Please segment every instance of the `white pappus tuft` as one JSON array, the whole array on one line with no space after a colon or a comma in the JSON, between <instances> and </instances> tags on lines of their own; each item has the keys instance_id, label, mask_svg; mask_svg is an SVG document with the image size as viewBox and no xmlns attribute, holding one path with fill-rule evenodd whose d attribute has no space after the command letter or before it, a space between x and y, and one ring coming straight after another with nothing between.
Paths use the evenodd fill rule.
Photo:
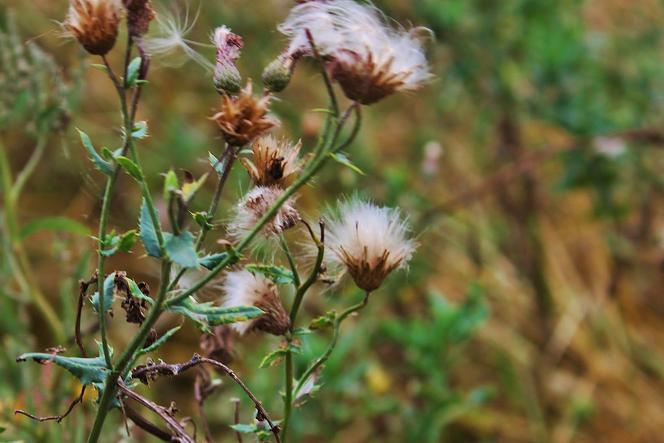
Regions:
<instances>
[{"instance_id":1,"label":"white pappus tuft","mask_svg":"<svg viewBox=\"0 0 664 443\"><path fill-rule=\"evenodd\" d=\"M358 286L368 292L377 289L392 271L406 266L416 248L416 243L409 238L409 227L398 209L378 206L355 199L350 199L339 204L337 214L323 217L326 225L325 252L326 261L344 266Z\"/></svg>"},{"instance_id":2,"label":"white pappus tuft","mask_svg":"<svg viewBox=\"0 0 664 443\"><path fill-rule=\"evenodd\" d=\"M236 206L234 216L228 225L228 234L235 241L240 240L250 233L259 221L282 196L283 190L274 186L256 186L243 197ZM295 200L291 197L284 202L277 211L275 215L266 223L261 232L267 237L280 234L284 231L292 227L301 219L299 214L294 205Z\"/></svg>"},{"instance_id":3,"label":"white pappus tuft","mask_svg":"<svg viewBox=\"0 0 664 443\"><path fill-rule=\"evenodd\" d=\"M348 97L364 104L373 103L396 91L409 91L417 89L430 79L431 75L421 42L417 35L422 28L415 28L409 31L392 26L377 8L370 4L360 4L352 0L331 0L327 1L308 1L295 6L285 21L279 26L279 30L291 39L286 53L295 59L312 53L307 33L309 31L319 52L324 58L331 75L341 86Z\"/></svg>"},{"instance_id":4,"label":"white pappus tuft","mask_svg":"<svg viewBox=\"0 0 664 443\"><path fill-rule=\"evenodd\" d=\"M238 322L231 325L238 333L243 334L256 329L276 335L283 335L288 329L290 325L289 317L282 305L280 296L275 284L264 276L244 270L227 272L223 288L225 295L223 307L255 306L265 313L256 319Z\"/></svg>"}]
</instances>

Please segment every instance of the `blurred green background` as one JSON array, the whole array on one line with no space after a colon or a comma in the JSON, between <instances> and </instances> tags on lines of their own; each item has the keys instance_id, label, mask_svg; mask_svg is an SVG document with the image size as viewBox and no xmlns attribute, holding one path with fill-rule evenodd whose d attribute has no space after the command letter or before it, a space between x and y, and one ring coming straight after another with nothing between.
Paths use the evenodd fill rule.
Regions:
<instances>
[{"instance_id":1,"label":"blurred green background","mask_svg":"<svg viewBox=\"0 0 664 443\"><path fill-rule=\"evenodd\" d=\"M664 2L657 0L375 0L376 6L401 23L426 26L436 35L427 48L435 79L421 91L393 96L365 110L364 129L348 153L364 176L336 164L326 169L298 200L304 214L314 222L324 205L355 191L405 211L421 246L409 270L392 276L359 317L344 324L341 342L322 375L323 388L297 412L291 431L301 442L660 442L664 416L664 134L662 117L664 104ZM28 98L15 99L41 81L51 90L68 83L69 121L61 121L21 198L15 214L23 227L46 216L65 216L95 231L104 183L78 143L75 126L89 133L97 145L117 146L120 121L115 93L104 74L93 68L76 43L61 38L58 24L68 8L64 0L2 0L0 13L3 32L12 11L23 48L28 40L53 56L53 66L34 55L18 62L24 74L8 82L11 60L5 46L0 58L1 142L16 175L34 150L33 130L39 122ZM20 407L45 416L63 411L79 388L57 368L14 363L17 354L56 345L33 306L20 296L7 265L8 241L3 235L3 261L0 265L0 441L81 442L95 412L92 396L64 422L39 424L12 413ZM154 60L138 118L149 122L150 138L140 144L144 167L157 194L165 171L186 169L198 176L207 171L207 151L220 155L223 143L210 117L219 101L209 73L191 61L173 57ZM189 39L206 43L211 29L224 23L246 40L239 69L258 84L262 68L278 54L285 43L276 28L294 2L284 0L226 0L189 5L191 15L201 10ZM25 242L35 279L56 310L66 331L73 331L78 279L93 273L92 242L82 228L28 232ZM323 119L314 109L325 106L326 94L314 65L303 63L272 109L283 122L278 132L312 146ZM281 417L282 366L258 369L260 359L279 344L277 338L255 335L234 339L232 364L274 416ZM206 402L206 411L218 441L235 441L231 430L237 389L225 380L223 388ZM163 405L175 399L182 415L196 417L192 373L155 383L149 393ZM132 179L122 176L113 204L110 225L120 232L135 227L140 200ZM331 292L319 291L305 299L306 318L353 303L359 296L350 285ZM156 283L159 265L138 253L113 256L108 268L126 270L133 279ZM181 333L164 346L159 356L170 362L184 361L200 350L198 330L186 323ZM298 371L324 348L330 337L323 333L305 338L295 364ZM221 209L229 209L249 186L245 171L236 166ZM120 417L116 412L105 429L105 442L126 440ZM111 320L111 336L118 345L132 335L132 329ZM187 9L184 1L156 2L159 13ZM204 209L214 188L211 180L197 203ZM156 327L163 332L180 321L164 316ZM243 422L251 420L251 406L242 401ZM134 441L151 441L138 430L133 430ZM221 293L212 287L204 296L215 300ZM214 56L212 48L198 47L210 61ZM110 61L119 67L120 51L113 52ZM88 309L84 325L95 325Z\"/></svg>"}]
</instances>

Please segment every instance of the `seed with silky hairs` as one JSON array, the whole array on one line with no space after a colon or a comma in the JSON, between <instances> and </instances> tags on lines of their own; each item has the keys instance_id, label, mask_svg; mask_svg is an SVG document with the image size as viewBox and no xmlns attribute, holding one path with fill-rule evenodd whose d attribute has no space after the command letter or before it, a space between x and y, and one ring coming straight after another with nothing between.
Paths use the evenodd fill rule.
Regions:
<instances>
[{"instance_id":1,"label":"seed with silky hairs","mask_svg":"<svg viewBox=\"0 0 664 443\"><path fill-rule=\"evenodd\" d=\"M105 55L112 49L117 38L119 24L123 12L120 0L71 0L68 14L63 25L66 30L77 39L82 46L92 55Z\"/></svg>"},{"instance_id":2,"label":"seed with silky hairs","mask_svg":"<svg viewBox=\"0 0 664 443\"><path fill-rule=\"evenodd\" d=\"M223 289L225 293L224 307L254 306L262 310L264 314L257 318L250 320L235 323L231 325L240 335L254 330L258 330L279 336L286 333L290 326L290 319L282 304L281 299L276 286L273 282L261 275L252 273L246 270L227 272Z\"/></svg>"},{"instance_id":3,"label":"seed with silky hairs","mask_svg":"<svg viewBox=\"0 0 664 443\"><path fill-rule=\"evenodd\" d=\"M408 226L397 209L382 207L367 202L351 199L339 205L338 214L325 216L326 230L326 261L344 267L353 279L357 286L370 293L378 288L392 271L406 266L416 247L416 243L408 238Z\"/></svg>"},{"instance_id":4,"label":"seed with silky hairs","mask_svg":"<svg viewBox=\"0 0 664 443\"><path fill-rule=\"evenodd\" d=\"M244 146L276 125L276 121L267 116L271 95L265 95L261 97L254 97L251 80L246 87L236 96L232 96L226 93L222 94L222 101L220 110L210 118L217 122L225 140L232 146Z\"/></svg>"}]
</instances>

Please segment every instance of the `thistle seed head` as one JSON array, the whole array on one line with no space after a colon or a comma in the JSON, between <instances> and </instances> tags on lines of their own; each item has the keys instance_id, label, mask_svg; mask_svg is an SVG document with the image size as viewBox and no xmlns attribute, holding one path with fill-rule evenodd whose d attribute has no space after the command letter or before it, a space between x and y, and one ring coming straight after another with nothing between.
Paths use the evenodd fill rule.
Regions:
<instances>
[{"instance_id":1,"label":"thistle seed head","mask_svg":"<svg viewBox=\"0 0 664 443\"><path fill-rule=\"evenodd\" d=\"M264 95L258 98L253 95L252 85L250 80L237 96L232 96L226 93L222 94L221 110L211 117L219 126L224 138L231 146L244 146L276 125L276 121L267 116L271 95Z\"/></svg>"},{"instance_id":2,"label":"thistle seed head","mask_svg":"<svg viewBox=\"0 0 664 443\"><path fill-rule=\"evenodd\" d=\"M326 230L326 258L328 262L343 266L353 279L357 286L370 293L378 288L392 271L406 266L416 247L416 243L408 237L409 226L397 209L381 207L354 199L339 203L338 214L325 216Z\"/></svg>"},{"instance_id":3,"label":"thistle seed head","mask_svg":"<svg viewBox=\"0 0 664 443\"><path fill-rule=\"evenodd\" d=\"M250 233L258 222L280 198L283 192L280 188L275 187L257 186L247 193L236 206L234 216L228 226L228 232L231 238L236 241L242 239ZM284 231L292 227L301 219L299 214L294 205L294 198L289 198L279 209L273 217L266 224L261 231L265 237L269 237L280 234Z\"/></svg>"},{"instance_id":4,"label":"thistle seed head","mask_svg":"<svg viewBox=\"0 0 664 443\"><path fill-rule=\"evenodd\" d=\"M224 307L254 306L262 310L265 314L254 319L232 324L233 328L242 335L255 329L275 335L282 335L290 328L290 319L282 304L281 299L276 286L273 282L261 275L254 274L246 270L227 272L223 288L225 294Z\"/></svg>"},{"instance_id":5,"label":"thistle seed head","mask_svg":"<svg viewBox=\"0 0 664 443\"><path fill-rule=\"evenodd\" d=\"M270 135L265 135L253 141L252 146L253 156L251 160L244 158L240 159L242 164L248 172L255 186L275 186L281 188L285 188L290 184L301 169L301 163L297 157L301 148L301 143L299 140L296 144L292 144L286 139L278 140Z\"/></svg>"},{"instance_id":6,"label":"thistle seed head","mask_svg":"<svg viewBox=\"0 0 664 443\"><path fill-rule=\"evenodd\" d=\"M347 97L363 104L371 104L395 92L416 90L430 78L428 65L418 34L422 27L408 31L390 26L384 16L372 5L358 3L352 0L304 1L294 7L286 20L279 26L279 30L291 39L287 52L294 58L313 55L308 35L312 35L317 48L324 60L332 78L339 83Z\"/></svg>"},{"instance_id":7,"label":"thistle seed head","mask_svg":"<svg viewBox=\"0 0 664 443\"><path fill-rule=\"evenodd\" d=\"M147 33L149 29L150 22L156 17L156 13L152 5L150 0L123 0L123 2L127 11L127 24L129 32L133 37L140 37Z\"/></svg>"},{"instance_id":8,"label":"thistle seed head","mask_svg":"<svg viewBox=\"0 0 664 443\"><path fill-rule=\"evenodd\" d=\"M105 55L112 49L117 38L119 25L123 12L123 8L120 0L70 0L69 10L63 25L66 31L75 37L88 53L95 55Z\"/></svg>"}]
</instances>

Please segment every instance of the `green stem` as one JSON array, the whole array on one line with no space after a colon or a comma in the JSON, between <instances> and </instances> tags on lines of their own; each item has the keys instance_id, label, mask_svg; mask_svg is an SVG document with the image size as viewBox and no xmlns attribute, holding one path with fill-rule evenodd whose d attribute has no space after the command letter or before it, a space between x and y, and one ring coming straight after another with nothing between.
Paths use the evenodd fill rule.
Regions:
<instances>
[{"instance_id":1,"label":"green stem","mask_svg":"<svg viewBox=\"0 0 664 443\"><path fill-rule=\"evenodd\" d=\"M299 380L294 392L296 396L304 384L315 371L325 363L328 359L336 346L338 340L341 323L351 314L358 311L367 305L370 294L368 291L362 301L348 308L337 317L334 324L334 329L332 339L327 349L316 361L311 367L307 369Z\"/></svg>"},{"instance_id":2,"label":"green stem","mask_svg":"<svg viewBox=\"0 0 664 443\"><path fill-rule=\"evenodd\" d=\"M161 309L164 303L166 297L171 266L169 261L163 260L161 270L161 285L159 293L145 320L132 340L122 353L115 367L108 375L106 379L104 391L100 400L97 413L93 427L87 441L89 443L96 443L99 438L106 416L117 391L117 383L118 377L125 378L135 357L136 351L140 349L144 344L149 332L161 313Z\"/></svg>"},{"instance_id":3,"label":"green stem","mask_svg":"<svg viewBox=\"0 0 664 443\"><path fill-rule=\"evenodd\" d=\"M17 215L17 206L20 190L33 171L46 144L46 135L41 135L37 147L26 167L19 175L21 181L17 189L16 184L12 185L12 177L9 162L4 146L0 141L0 173L3 191L3 198L5 206L3 213L7 230L8 242L15 259L10 261L14 275L21 288L30 298L48 324L57 342L62 342L64 338L64 331L56 313L40 289L31 271L31 266L21 238Z\"/></svg>"},{"instance_id":4,"label":"green stem","mask_svg":"<svg viewBox=\"0 0 664 443\"><path fill-rule=\"evenodd\" d=\"M293 284L297 291L300 286L300 279L296 264L285 237L282 232L279 236L279 241L282 248L289 264L289 266L293 275L293 280L294 280Z\"/></svg>"},{"instance_id":5,"label":"green stem","mask_svg":"<svg viewBox=\"0 0 664 443\"><path fill-rule=\"evenodd\" d=\"M292 399L293 389L293 360L291 352L287 352L285 359L285 386L284 409L284 418L281 433L281 440L285 443L287 442L287 435L290 419L293 401Z\"/></svg>"}]
</instances>

